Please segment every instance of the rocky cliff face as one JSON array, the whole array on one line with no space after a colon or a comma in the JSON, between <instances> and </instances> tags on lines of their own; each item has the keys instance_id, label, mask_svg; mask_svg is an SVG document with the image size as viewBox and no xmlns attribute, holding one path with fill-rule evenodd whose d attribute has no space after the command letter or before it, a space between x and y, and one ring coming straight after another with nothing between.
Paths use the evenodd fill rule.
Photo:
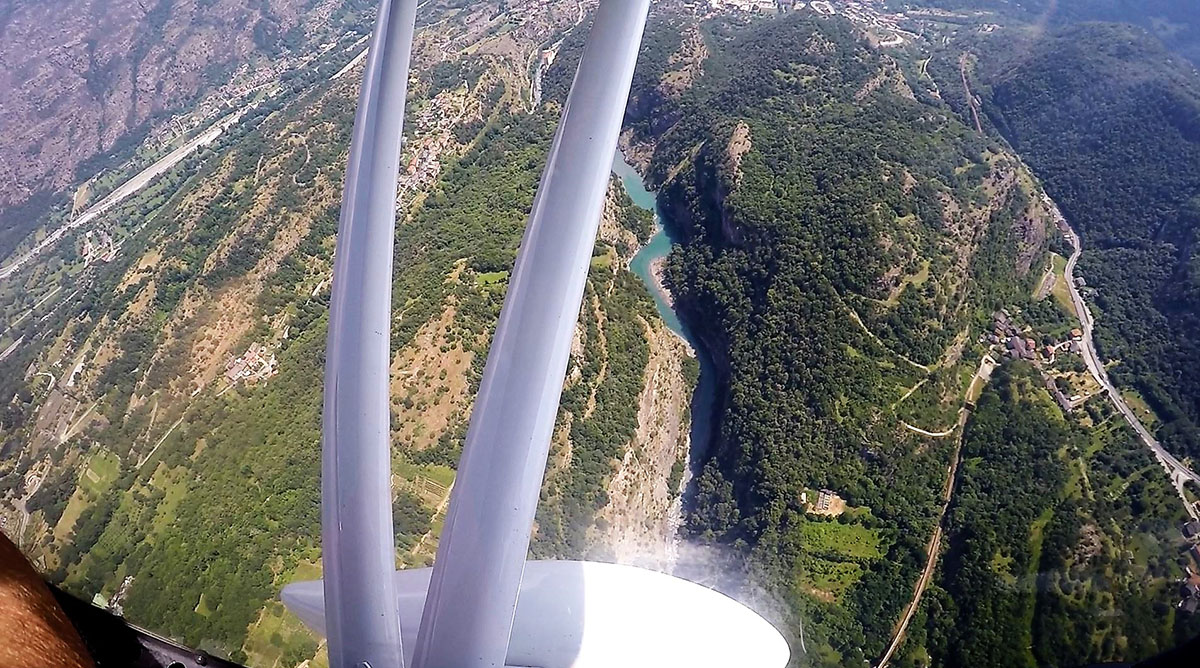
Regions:
<instances>
[{"instance_id":1,"label":"rocky cliff face","mask_svg":"<svg viewBox=\"0 0 1200 668\"><path fill-rule=\"evenodd\" d=\"M318 34L343 5L362 4L338 0L65 0L12 0L0 13L0 126L6 129L0 137L0 210L23 202L39 191L57 191L73 183L81 164L93 157L139 143L151 122L181 108L211 90L225 85L228 96L259 83L246 64L256 56L275 57L303 43L308 35Z\"/></svg>"}]
</instances>

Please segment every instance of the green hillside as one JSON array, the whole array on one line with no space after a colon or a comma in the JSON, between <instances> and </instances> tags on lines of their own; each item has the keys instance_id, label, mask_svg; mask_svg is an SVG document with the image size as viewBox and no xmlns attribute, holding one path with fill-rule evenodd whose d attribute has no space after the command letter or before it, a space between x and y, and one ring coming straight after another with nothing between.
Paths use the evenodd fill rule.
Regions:
<instances>
[{"instance_id":1,"label":"green hillside","mask_svg":"<svg viewBox=\"0 0 1200 668\"><path fill-rule=\"evenodd\" d=\"M983 41L978 77L989 89L984 108L998 129L1029 162L1085 242L1080 271L1096 292L1098 346L1103 357L1120 363L1109 371L1117 382L1138 389L1165 423L1158 434L1177 455L1200 455L1200 376L1188 372L1200 352L1200 260L1194 244L1200 231L1200 73L1173 61L1160 45L1132 30L1117 26L1095 25L1069 29L1033 43L1020 60L1010 60L1010 51L997 40Z\"/></svg>"},{"instance_id":2,"label":"green hillside","mask_svg":"<svg viewBox=\"0 0 1200 668\"><path fill-rule=\"evenodd\" d=\"M315 638L273 600L286 582L320 576L320 391L330 280L343 176L359 82L323 65L317 74L293 81L293 92L259 108L232 131L107 216L98 228L120 241L120 251L104 262L82 261L83 233L73 234L48 257L3 287L14 321L32 300L49 294L44 320L30 319L17 353L4 360L3 388L16 397L4 415L3 491L11 503L23 495L25 472L44 466L50 473L30 500L22 547L51 580L88 601L98 594L119 604L130 621L195 647L253 665L322 660ZM409 108L395 250L392 398L394 511L398 567L431 564L474 396L560 106L555 100L530 112L524 105L522 60L469 52L454 55L449 80L431 63L418 63ZM608 485L630 447L650 454L662 470L633 461L648 487L664 481L687 446L680 436L644 421L678 418L686 431L690 383L683 374L686 350L665 328L644 285L627 268L628 257L649 234L648 218L614 185L586 293L555 443L566 451L549 472L534 551L551 557L581 557L601 541L597 515L610 501ZM515 43L528 54L559 29L549 23ZM482 41L508 46L513 27L500 22ZM665 511L648 501L639 510L651 516ZM622 491L637 499L643 487Z\"/></svg>"},{"instance_id":3,"label":"green hillside","mask_svg":"<svg viewBox=\"0 0 1200 668\"><path fill-rule=\"evenodd\" d=\"M630 144L647 155L669 219L686 241L671 256L668 279L685 317L712 350L722 377L720 428L698 481L686 528L696 542L732 547L732 569L748 569L751 580L726 579L731 592L771 591L785 609L794 648L802 631L807 650L797 665L858 665L883 655L923 568L944 485L953 485L936 571L896 656L895 665L1070 665L1068 658L1135 659L1169 647L1194 632L1195 620L1169 614L1180 567L1182 506L1148 456L1100 397L1064 417L1029 366L1004 367L986 388L962 435L955 421L984 348L976 344L986 313L1010 307L1038 338L1070 329L1070 320L1052 305L1029 298L1053 247L1064 245L1041 198L1039 175L1054 196L1054 178L1027 167L1006 142L969 129L961 82L940 79L947 61L928 65L936 82L905 54L879 55L847 21L791 15L768 21L721 17L704 24L704 74L680 95L663 84L682 67L681 43L651 32L649 43L675 55L644 61L630 121ZM833 526L810 504L817 488L831 488L847 505ZM1160 189L1177 197L1186 167ZM1047 590L1024 586L1036 572L1046 572ZM1120 584L1119 594L1099 595L1105 577ZM948 482L946 467L960 453L958 476ZM934 45L932 55L948 60L953 49ZM1115 562L1119 554L1133 554L1128 569ZM1122 614L1120 624L1087 621ZM1061 135L1047 152L1065 151Z\"/></svg>"},{"instance_id":4,"label":"green hillside","mask_svg":"<svg viewBox=\"0 0 1200 668\"><path fill-rule=\"evenodd\" d=\"M973 369L979 357L946 359L978 312L1015 299L1032 279L1027 263L1043 254L1036 236L1015 224L1030 212L1031 195L1013 176L1020 167L997 143L973 135L949 110L917 102L896 63L873 52L848 23L816 21L794 15L768 22L714 21L704 27L710 51L702 78L677 101L679 122L658 136L642 135L655 146L650 171L661 183L669 218L689 240L671 256L668 278L686 317L702 332L721 368L724 405L717 439L700 476L687 531L700 540L742 549L804 626L811 660L821 665L855 665L880 654L921 569L954 440L922 439L900 427L909 407L901 399L928 386L926 419L952 419L966 389L961 369ZM871 512L838 517L847 530L874 535L872 541L815 532L800 494L822 486L836 490L850 506L867 507ZM848 541L841 552L821 545Z\"/></svg>"}]
</instances>

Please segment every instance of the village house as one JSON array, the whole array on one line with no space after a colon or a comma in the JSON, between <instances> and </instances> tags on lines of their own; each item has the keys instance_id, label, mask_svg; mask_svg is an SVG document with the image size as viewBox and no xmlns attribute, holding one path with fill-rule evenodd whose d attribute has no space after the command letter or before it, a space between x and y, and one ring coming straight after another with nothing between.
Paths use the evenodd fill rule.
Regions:
<instances>
[{"instance_id":1,"label":"village house","mask_svg":"<svg viewBox=\"0 0 1200 668\"><path fill-rule=\"evenodd\" d=\"M273 353L267 347L257 342L251 344L245 353L241 356L231 360L226 366L225 376L228 382L233 384L239 381L251 381L264 380L274 375L277 371L277 361Z\"/></svg>"},{"instance_id":2,"label":"village house","mask_svg":"<svg viewBox=\"0 0 1200 668\"><path fill-rule=\"evenodd\" d=\"M1184 537L1190 539L1200 534L1200 521L1194 520L1194 519L1184 524L1181 528L1181 532Z\"/></svg>"},{"instance_id":3,"label":"village house","mask_svg":"<svg viewBox=\"0 0 1200 668\"><path fill-rule=\"evenodd\" d=\"M814 509L819 512L828 511L834 495L832 491L827 489L823 489L819 491L817 502Z\"/></svg>"},{"instance_id":4,"label":"village house","mask_svg":"<svg viewBox=\"0 0 1200 668\"><path fill-rule=\"evenodd\" d=\"M1053 396L1064 412L1069 412L1072 407L1071 402L1059 388L1051 377L1045 375L1044 380L1045 387Z\"/></svg>"}]
</instances>

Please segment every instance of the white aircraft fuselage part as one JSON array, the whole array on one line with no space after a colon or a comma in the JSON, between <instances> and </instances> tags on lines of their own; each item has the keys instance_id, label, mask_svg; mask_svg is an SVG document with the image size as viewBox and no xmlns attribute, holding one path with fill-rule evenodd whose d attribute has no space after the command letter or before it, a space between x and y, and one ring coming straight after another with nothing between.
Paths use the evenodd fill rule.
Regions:
<instances>
[{"instance_id":1,"label":"white aircraft fuselage part","mask_svg":"<svg viewBox=\"0 0 1200 668\"><path fill-rule=\"evenodd\" d=\"M669 575L625 565L572 561L529 561L524 572L505 665L513 667L564 668L783 668L791 656L786 641L770 623L742 604L718 592ZM432 568L395 571L394 578L406 663L411 662ZM281 594L286 605L316 632L324 634L325 626L321 580L289 584Z\"/></svg>"},{"instance_id":2,"label":"white aircraft fuselage part","mask_svg":"<svg viewBox=\"0 0 1200 668\"><path fill-rule=\"evenodd\" d=\"M382 0L361 87L346 176L336 251L326 355L323 413L322 482L322 551L326 593L330 600L329 657L332 668L402 668L400 640L390 576L395 557L390 480L389 386L392 265L397 180L416 0Z\"/></svg>"}]
</instances>

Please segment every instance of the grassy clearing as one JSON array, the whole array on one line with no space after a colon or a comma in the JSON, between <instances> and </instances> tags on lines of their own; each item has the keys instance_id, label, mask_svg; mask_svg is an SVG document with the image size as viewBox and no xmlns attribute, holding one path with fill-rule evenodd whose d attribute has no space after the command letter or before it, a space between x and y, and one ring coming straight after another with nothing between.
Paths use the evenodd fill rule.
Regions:
<instances>
[{"instance_id":1,"label":"grassy clearing","mask_svg":"<svg viewBox=\"0 0 1200 668\"><path fill-rule=\"evenodd\" d=\"M614 250L610 248L602 255L592 257L591 262L591 268L596 269L610 269L614 260L615 252Z\"/></svg>"},{"instance_id":2,"label":"grassy clearing","mask_svg":"<svg viewBox=\"0 0 1200 668\"><path fill-rule=\"evenodd\" d=\"M99 495L108 489L118 476L120 467L120 460L116 455L106 450L98 450L89 460L80 479L80 486L93 495Z\"/></svg>"},{"instance_id":3,"label":"grassy clearing","mask_svg":"<svg viewBox=\"0 0 1200 668\"><path fill-rule=\"evenodd\" d=\"M805 565L797 583L800 589L816 595L820 598L832 598L836 601L840 601L844 594L858 582L864 571L862 566L853 562L839 562L822 559L811 559Z\"/></svg>"},{"instance_id":4,"label":"grassy clearing","mask_svg":"<svg viewBox=\"0 0 1200 668\"><path fill-rule=\"evenodd\" d=\"M1055 283L1051 291L1051 293L1055 301L1064 312L1073 318L1077 317L1075 311L1070 295L1069 289L1065 277L1065 268L1067 260L1062 256L1052 252L1051 256L1054 278Z\"/></svg>"},{"instance_id":5,"label":"grassy clearing","mask_svg":"<svg viewBox=\"0 0 1200 668\"><path fill-rule=\"evenodd\" d=\"M83 511L90 503L88 496L80 489L76 489L70 498L54 530L54 536L55 540L60 542L65 541L72 530L76 522Z\"/></svg>"},{"instance_id":6,"label":"grassy clearing","mask_svg":"<svg viewBox=\"0 0 1200 668\"><path fill-rule=\"evenodd\" d=\"M265 668L270 667L291 667L306 659L312 658L317 650L317 638L293 615L288 612L280 602L274 601L267 604L257 621L250 626L246 641L243 646L248 658L247 665Z\"/></svg>"},{"instance_id":7,"label":"grassy clearing","mask_svg":"<svg viewBox=\"0 0 1200 668\"><path fill-rule=\"evenodd\" d=\"M1031 557L1027 565L1026 573L1021 574L1020 580L1030 584L1036 584L1038 568L1040 563L1046 527L1053 517L1054 511L1052 506L1046 508L1032 524L1030 541ZM1021 645L1027 648L1026 652L1029 658L1028 665L1034 665L1032 650L1033 642L1033 626L1035 610L1033 593L1031 592L1024 596L1021 630L1022 640Z\"/></svg>"},{"instance_id":8,"label":"grassy clearing","mask_svg":"<svg viewBox=\"0 0 1200 668\"><path fill-rule=\"evenodd\" d=\"M305 560L298 563L295 568L289 580L290 582L305 581L310 581L320 579L322 575L322 569L319 563Z\"/></svg>"},{"instance_id":9,"label":"grassy clearing","mask_svg":"<svg viewBox=\"0 0 1200 668\"><path fill-rule=\"evenodd\" d=\"M498 271L496 272L492 272L477 274L476 276L476 280L479 285L490 285L506 282L509 274L509 271Z\"/></svg>"},{"instance_id":10,"label":"grassy clearing","mask_svg":"<svg viewBox=\"0 0 1200 668\"><path fill-rule=\"evenodd\" d=\"M403 477L413 479L419 476L426 478L444 487L449 487L454 480L455 474L453 470L446 466L432 465L413 465L402 461L397 468L397 472Z\"/></svg>"},{"instance_id":11,"label":"grassy clearing","mask_svg":"<svg viewBox=\"0 0 1200 668\"><path fill-rule=\"evenodd\" d=\"M1031 529L1030 544L1032 557L1029 562L1030 574L1035 573L1040 559L1044 537L1045 528L1053 517L1053 508L1049 507L1031 524Z\"/></svg>"},{"instance_id":12,"label":"grassy clearing","mask_svg":"<svg viewBox=\"0 0 1200 668\"><path fill-rule=\"evenodd\" d=\"M163 490L165 494L163 499L158 506L147 540L153 541L153 537L167 527L175 517L175 511L187 491L187 472L184 468L166 469L165 464L159 463L158 467L150 480L150 484Z\"/></svg>"},{"instance_id":13,"label":"grassy clearing","mask_svg":"<svg viewBox=\"0 0 1200 668\"><path fill-rule=\"evenodd\" d=\"M897 306L904 291L910 287L919 287L929 279L930 273L931 263L929 259L925 259L916 273L907 275L903 277L899 286L884 302L887 306L892 307Z\"/></svg>"},{"instance_id":14,"label":"grassy clearing","mask_svg":"<svg viewBox=\"0 0 1200 668\"><path fill-rule=\"evenodd\" d=\"M977 402L986 386L986 382L981 377L973 380L968 388L966 396L966 400L971 403Z\"/></svg>"},{"instance_id":15,"label":"grassy clearing","mask_svg":"<svg viewBox=\"0 0 1200 668\"><path fill-rule=\"evenodd\" d=\"M1139 419L1149 431L1154 432L1160 424L1160 420L1140 393L1135 390L1122 387L1121 392L1123 398Z\"/></svg>"},{"instance_id":16,"label":"grassy clearing","mask_svg":"<svg viewBox=\"0 0 1200 668\"><path fill-rule=\"evenodd\" d=\"M807 522L800 528L806 551L815 555L857 561L876 559L883 557L882 540L877 529L871 529L859 524L844 524L836 522Z\"/></svg>"},{"instance_id":17,"label":"grassy clearing","mask_svg":"<svg viewBox=\"0 0 1200 668\"><path fill-rule=\"evenodd\" d=\"M990 377L990 373L985 372L982 376L977 377L976 374L979 368L980 364L967 364L966 362L969 356L965 356L957 366L959 379L959 385L965 387L965 397L966 401L973 403L977 401L985 388Z\"/></svg>"},{"instance_id":18,"label":"grassy clearing","mask_svg":"<svg viewBox=\"0 0 1200 668\"><path fill-rule=\"evenodd\" d=\"M997 552L993 557L990 563L991 570L1003 578L1010 584L1016 583L1016 578L1012 571L1015 560L1012 556Z\"/></svg>"},{"instance_id":19,"label":"grassy clearing","mask_svg":"<svg viewBox=\"0 0 1200 668\"><path fill-rule=\"evenodd\" d=\"M866 570L864 564L882 557L885 551L879 531L856 523L809 521L800 528L800 536L806 555L798 561L795 573L795 584L798 591L828 602L840 601L844 594L854 587ZM855 516L869 515L869 509L857 508Z\"/></svg>"},{"instance_id":20,"label":"grassy clearing","mask_svg":"<svg viewBox=\"0 0 1200 668\"><path fill-rule=\"evenodd\" d=\"M1186 498L1189 502L1194 503L1200 499L1200 487L1194 481L1188 480L1183 484L1183 491Z\"/></svg>"},{"instance_id":21,"label":"grassy clearing","mask_svg":"<svg viewBox=\"0 0 1200 668\"><path fill-rule=\"evenodd\" d=\"M449 491L454 479L454 471L448 467L436 465L416 465L405 462L400 462L394 467L398 476L403 479L400 486L421 499L423 503L431 509L436 509L442 502Z\"/></svg>"}]
</instances>

